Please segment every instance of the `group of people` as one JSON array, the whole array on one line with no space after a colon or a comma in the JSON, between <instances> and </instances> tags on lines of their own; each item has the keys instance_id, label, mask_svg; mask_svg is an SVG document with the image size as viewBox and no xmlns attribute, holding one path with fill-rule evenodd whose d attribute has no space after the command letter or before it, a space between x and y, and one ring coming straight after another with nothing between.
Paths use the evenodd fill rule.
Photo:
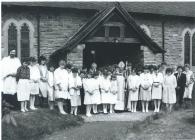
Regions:
<instances>
[{"instance_id":1,"label":"group of people","mask_svg":"<svg viewBox=\"0 0 195 140\"><path fill-rule=\"evenodd\" d=\"M195 80L193 72L190 70L190 66L187 63L184 67L178 66L176 70L169 68L164 62L159 66L154 65L152 66L145 65L142 69L132 67L131 64L125 65L122 61L117 65L111 67L106 67L98 70L97 66L94 62L90 70L84 69L80 70L75 66L71 64L67 64L64 60L59 60L59 67L55 69L51 64L47 64L47 59L43 55L39 59L39 64L34 57L27 58L22 60L22 66L19 59L15 57L16 51L12 50L9 56L2 59L1 63L2 69L2 78L3 88L2 93L5 95L17 95L17 99L20 103L22 113L28 111L28 101L30 110L36 110L35 103L36 96L39 95L39 98L43 101L48 101L49 108L53 110L56 103L60 113L63 114L68 114L64 109L64 102L69 100L71 105L71 114L77 115L78 107L81 106L81 96L84 96L84 104L86 107L86 116L91 116L91 113L96 114L101 112L106 113L113 113L116 111L123 111L127 109L132 112L137 112L137 103L140 99L142 112L148 112L149 108L149 102L154 100L154 112L159 112L160 110L161 102L165 103L168 110L171 112L173 106L176 102L180 105L182 105L184 99L192 99L192 90ZM98 106L103 106L101 111Z\"/></svg>"}]
</instances>

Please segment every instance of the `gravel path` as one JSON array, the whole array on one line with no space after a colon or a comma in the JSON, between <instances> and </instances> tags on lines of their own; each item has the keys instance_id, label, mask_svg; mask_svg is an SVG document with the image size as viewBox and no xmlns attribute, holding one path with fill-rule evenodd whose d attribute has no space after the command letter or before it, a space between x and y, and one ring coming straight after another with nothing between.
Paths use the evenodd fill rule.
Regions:
<instances>
[{"instance_id":1,"label":"gravel path","mask_svg":"<svg viewBox=\"0 0 195 140\"><path fill-rule=\"evenodd\" d=\"M100 114L94 115L91 117L81 116L84 118L85 122L102 122L103 120L103 122L107 121L105 122L112 121L125 121L129 122L142 121L153 114L155 113L151 111L152 112L144 113L140 112L132 113L128 112L122 113L106 114Z\"/></svg>"}]
</instances>

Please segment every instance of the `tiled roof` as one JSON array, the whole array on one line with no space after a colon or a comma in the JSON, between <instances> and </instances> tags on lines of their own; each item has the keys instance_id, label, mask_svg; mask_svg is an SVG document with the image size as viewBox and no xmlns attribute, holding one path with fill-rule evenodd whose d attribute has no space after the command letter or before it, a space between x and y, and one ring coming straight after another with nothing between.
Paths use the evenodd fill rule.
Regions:
<instances>
[{"instance_id":1,"label":"tiled roof","mask_svg":"<svg viewBox=\"0 0 195 140\"><path fill-rule=\"evenodd\" d=\"M165 51L149 37L146 34L136 23L129 13L123 8L118 4L117 3L114 7L110 7L103 10L102 10L95 15L83 26L80 29L73 37L69 39L65 46L53 53L52 56L53 58L56 54L57 56L59 52L63 52L64 50L69 51L70 51L74 48L83 40L96 28L111 15L114 11L117 12L118 12L123 19L124 20L127 22L128 26L130 26L136 31L139 36L143 41L153 52L158 53L164 53Z\"/></svg>"},{"instance_id":2,"label":"tiled roof","mask_svg":"<svg viewBox=\"0 0 195 140\"><path fill-rule=\"evenodd\" d=\"M191 17L195 17L195 2L120 2L121 6L127 10L128 12L143 13L159 14L166 15L182 16ZM1 4L6 5L13 5L28 6L32 6L51 7L70 8L95 10L99 10L98 11L110 6L113 5L113 2L4 2Z\"/></svg>"}]
</instances>

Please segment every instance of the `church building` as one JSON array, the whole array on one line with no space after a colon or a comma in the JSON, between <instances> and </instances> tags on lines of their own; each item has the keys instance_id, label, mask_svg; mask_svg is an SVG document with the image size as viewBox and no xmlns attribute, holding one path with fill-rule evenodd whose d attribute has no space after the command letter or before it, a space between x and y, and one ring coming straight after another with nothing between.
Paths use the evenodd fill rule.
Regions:
<instances>
[{"instance_id":1,"label":"church building","mask_svg":"<svg viewBox=\"0 0 195 140\"><path fill-rule=\"evenodd\" d=\"M186 63L190 64L195 71L195 2L2 2L2 29L1 38L2 36L1 57L7 56L10 50L17 49L17 56L22 59L26 57L33 56L37 57L44 55L48 58L50 62L56 65L60 59L64 59L68 62L71 62L79 67L89 68L92 62L96 62L99 67L109 65L116 64L121 61L133 63L131 65L158 64L165 62L170 65L182 65Z\"/></svg>"}]
</instances>

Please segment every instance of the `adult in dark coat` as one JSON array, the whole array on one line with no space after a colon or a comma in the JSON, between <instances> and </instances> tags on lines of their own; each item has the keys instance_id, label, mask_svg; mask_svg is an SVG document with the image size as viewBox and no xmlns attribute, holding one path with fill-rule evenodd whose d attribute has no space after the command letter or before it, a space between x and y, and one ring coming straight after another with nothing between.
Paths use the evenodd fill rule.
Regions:
<instances>
[{"instance_id":1,"label":"adult in dark coat","mask_svg":"<svg viewBox=\"0 0 195 140\"><path fill-rule=\"evenodd\" d=\"M177 99L177 103L181 106L183 102L183 97L185 88L186 80L186 76L183 72L182 74L183 68L182 66L178 66L177 69L177 73L174 74L177 80L176 95Z\"/></svg>"},{"instance_id":2,"label":"adult in dark coat","mask_svg":"<svg viewBox=\"0 0 195 140\"><path fill-rule=\"evenodd\" d=\"M94 61L91 65L91 67L89 71L90 72L93 74L97 72L97 65Z\"/></svg>"}]
</instances>

